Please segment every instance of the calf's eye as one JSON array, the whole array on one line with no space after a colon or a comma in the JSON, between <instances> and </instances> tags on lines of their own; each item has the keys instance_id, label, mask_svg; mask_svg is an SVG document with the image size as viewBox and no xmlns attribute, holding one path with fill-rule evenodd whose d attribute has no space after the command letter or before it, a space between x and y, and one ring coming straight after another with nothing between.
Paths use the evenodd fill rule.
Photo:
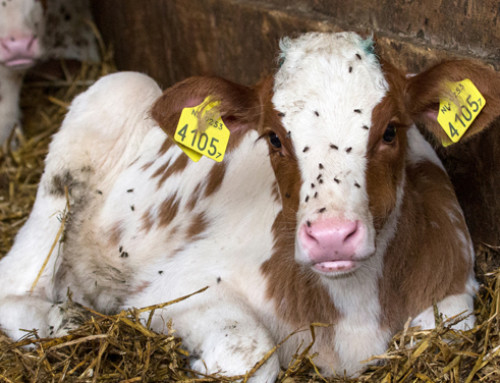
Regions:
<instances>
[{"instance_id":1,"label":"calf's eye","mask_svg":"<svg viewBox=\"0 0 500 383\"><path fill-rule=\"evenodd\" d=\"M391 123L389 123L383 135L383 141L386 143L391 143L395 140L396 136L396 127Z\"/></svg>"},{"instance_id":2,"label":"calf's eye","mask_svg":"<svg viewBox=\"0 0 500 383\"><path fill-rule=\"evenodd\" d=\"M281 148L282 145L280 140L278 136L273 132L269 134L269 140L272 146L276 148Z\"/></svg>"}]
</instances>

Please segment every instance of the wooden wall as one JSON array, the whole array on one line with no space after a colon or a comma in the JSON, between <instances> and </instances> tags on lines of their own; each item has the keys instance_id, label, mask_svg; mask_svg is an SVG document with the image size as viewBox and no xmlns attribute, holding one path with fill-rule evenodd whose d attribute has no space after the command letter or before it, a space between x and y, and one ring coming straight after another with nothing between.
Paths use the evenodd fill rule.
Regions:
<instances>
[{"instance_id":1,"label":"wooden wall","mask_svg":"<svg viewBox=\"0 0 500 383\"><path fill-rule=\"evenodd\" d=\"M145 71L167 86L191 75L204 73L221 75L232 80L248 84L253 83L272 69L280 37L311 30L327 31L352 30L369 34L374 32L384 52L392 57L397 64L411 71L416 71L437 60L451 55L475 57L492 64L500 70L500 3L496 0L443 0L384 0L380 1L362 0L304 0L300 1L278 0L257 1L244 0L92 0L93 13L105 39L113 44L120 69L135 69Z\"/></svg>"}]
</instances>

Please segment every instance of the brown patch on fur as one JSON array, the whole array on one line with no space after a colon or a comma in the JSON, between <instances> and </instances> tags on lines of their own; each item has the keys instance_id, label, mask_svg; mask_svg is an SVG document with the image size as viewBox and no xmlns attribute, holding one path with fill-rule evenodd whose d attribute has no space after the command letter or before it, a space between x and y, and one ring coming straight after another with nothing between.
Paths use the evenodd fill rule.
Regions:
<instances>
[{"instance_id":1,"label":"brown patch on fur","mask_svg":"<svg viewBox=\"0 0 500 383\"><path fill-rule=\"evenodd\" d=\"M174 258L180 253L186 250L186 246L184 245L173 250L167 257L171 259Z\"/></svg>"},{"instance_id":2,"label":"brown patch on fur","mask_svg":"<svg viewBox=\"0 0 500 383\"><path fill-rule=\"evenodd\" d=\"M269 151L271 163L278 183L280 196L286 197L281 199L283 204L283 211L286 217L295 220L295 213L297 212L299 204L300 190L302 183L294 148L291 140L287 138L288 133L282 125L281 120L280 113L275 110L272 102L273 90L273 77L268 77L261 82L257 87L263 109L263 120L260 126L259 135L268 142ZM269 142L269 133L275 133L279 138L282 144L280 148L273 147Z\"/></svg>"},{"instance_id":3,"label":"brown patch on fur","mask_svg":"<svg viewBox=\"0 0 500 383\"><path fill-rule=\"evenodd\" d=\"M227 166L226 167L226 162L222 162L214 164L208 175L208 181L205 189L204 196L207 197L211 195L219 189L223 181Z\"/></svg>"},{"instance_id":4,"label":"brown patch on fur","mask_svg":"<svg viewBox=\"0 0 500 383\"><path fill-rule=\"evenodd\" d=\"M144 281L141 283L136 287L135 287L133 291L131 291L131 295L143 293L141 292L145 291L151 284L151 282L145 281Z\"/></svg>"},{"instance_id":5,"label":"brown patch on fur","mask_svg":"<svg viewBox=\"0 0 500 383\"><path fill-rule=\"evenodd\" d=\"M167 179L171 176L175 174L183 171L186 167L188 165L189 159L187 155L181 154L171 166L166 170L158 181L157 185L159 189Z\"/></svg>"},{"instance_id":6,"label":"brown patch on fur","mask_svg":"<svg viewBox=\"0 0 500 383\"><path fill-rule=\"evenodd\" d=\"M311 322L335 323L339 315L328 293L322 284L318 275L306 268L301 266L294 261L294 241L289 239L295 235L295 223L287 219L280 213L274 223L272 228L276 241L271 258L261 266L261 270L267 279L267 295L275 304L277 315L295 328L306 328ZM329 331L334 331L330 327Z\"/></svg>"},{"instance_id":7,"label":"brown patch on fur","mask_svg":"<svg viewBox=\"0 0 500 383\"><path fill-rule=\"evenodd\" d=\"M140 159L141 157L139 156L135 158L128 166L129 168L136 164Z\"/></svg>"},{"instance_id":8,"label":"brown patch on fur","mask_svg":"<svg viewBox=\"0 0 500 383\"><path fill-rule=\"evenodd\" d=\"M397 235L389 246L384 259L384 272L379 284L379 297L382 308L382 324L394 331L401 328L409 317L413 318L428 307L449 295L464 293L466 281L472 270L473 264L469 257L464 258L463 246L458 236L462 232L470 242L466 225L451 185L446 174L437 166L429 162L424 162L407 168L407 179L401 217L398 224ZM449 215L452 211L458 222L452 222Z\"/></svg>"},{"instance_id":9,"label":"brown patch on fur","mask_svg":"<svg viewBox=\"0 0 500 383\"><path fill-rule=\"evenodd\" d=\"M396 204L397 190L398 185L402 182L403 170L405 161L406 141L406 128L397 129L396 135L396 139L390 144L385 143L382 138L388 123L397 115L394 104L390 97L386 97L375 108L372 115L373 124L370 133L367 151L366 188L369 199L369 207L373 217L375 228L378 230L383 226Z\"/></svg>"},{"instance_id":10,"label":"brown patch on fur","mask_svg":"<svg viewBox=\"0 0 500 383\"><path fill-rule=\"evenodd\" d=\"M167 137L162 144L158 152L158 156L161 156L165 154L170 148L173 144L173 143L171 139Z\"/></svg>"},{"instance_id":11,"label":"brown patch on fur","mask_svg":"<svg viewBox=\"0 0 500 383\"><path fill-rule=\"evenodd\" d=\"M279 187L277 182L274 182L272 187L272 191L271 191L275 201L277 202L281 202L281 198L279 190ZM291 196L287 191L285 198L291 198Z\"/></svg>"},{"instance_id":12,"label":"brown patch on fur","mask_svg":"<svg viewBox=\"0 0 500 383\"><path fill-rule=\"evenodd\" d=\"M200 196L201 189L202 185L202 183L198 183L194 190L190 193L190 197L186 205L186 209L189 211L192 211L196 205Z\"/></svg>"},{"instance_id":13,"label":"brown patch on fur","mask_svg":"<svg viewBox=\"0 0 500 383\"><path fill-rule=\"evenodd\" d=\"M169 230L169 238L174 238L176 235L180 230L180 226L178 225L175 226Z\"/></svg>"},{"instance_id":14,"label":"brown patch on fur","mask_svg":"<svg viewBox=\"0 0 500 383\"><path fill-rule=\"evenodd\" d=\"M170 159L169 159L154 172L151 176L151 178L155 178L161 175L163 175L169 166L170 164Z\"/></svg>"},{"instance_id":15,"label":"brown patch on fur","mask_svg":"<svg viewBox=\"0 0 500 383\"><path fill-rule=\"evenodd\" d=\"M150 230L153 226L154 225L153 214L151 210L150 208L150 210L144 213L141 219L142 223L141 229L146 232L149 232Z\"/></svg>"},{"instance_id":16,"label":"brown patch on fur","mask_svg":"<svg viewBox=\"0 0 500 383\"><path fill-rule=\"evenodd\" d=\"M187 237L186 238L187 241L191 241L195 239L202 233L207 229L209 223L204 212L197 214L192 220L188 229L186 233Z\"/></svg>"},{"instance_id":17,"label":"brown patch on fur","mask_svg":"<svg viewBox=\"0 0 500 383\"><path fill-rule=\"evenodd\" d=\"M366 187L369 198L369 207L374 219L374 225L377 231L383 226L396 205L397 189L402 180L407 142L406 133L411 121L406 113L402 102L405 79L397 69L386 62L382 61L383 70L389 86L389 92L374 109L372 113L372 126L369 132L367 151ZM390 143L386 143L383 139L384 132L389 124L396 126L396 138Z\"/></svg>"},{"instance_id":18,"label":"brown patch on fur","mask_svg":"<svg viewBox=\"0 0 500 383\"><path fill-rule=\"evenodd\" d=\"M169 198L164 201L160 206L158 218L158 224L161 228L161 226L168 226L176 216L178 212L179 206L179 202L176 193Z\"/></svg>"},{"instance_id":19,"label":"brown patch on fur","mask_svg":"<svg viewBox=\"0 0 500 383\"><path fill-rule=\"evenodd\" d=\"M151 162L148 162L141 167L141 170L144 171L145 171L151 167L154 163L154 161L149 161Z\"/></svg>"},{"instance_id":20,"label":"brown patch on fur","mask_svg":"<svg viewBox=\"0 0 500 383\"><path fill-rule=\"evenodd\" d=\"M109 234L109 241L112 246L118 246L121 240L123 232L123 228L122 227L121 222L116 222L109 231L108 236Z\"/></svg>"},{"instance_id":21,"label":"brown patch on fur","mask_svg":"<svg viewBox=\"0 0 500 383\"><path fill-rule=\"evenodd\" d=\"M374 218L375 229L380 230L395 207L397 188L401 183L404 172L406 172L406 181L400 219L395 237L388 246L384 259L383 275L379 282L379 297L382 308L382 325L393 331L401 329L409 316L414 317L436 302L451 294L463 293L467 278L472 269L472 262L463 256L460 241L457 237L457 229L468 238L468 232L451 185L447 176L438 166L428 162L424 162L412 166L407 164L406 157L407 144L406 127L412 125L411 114L404 103L406 79L391 65L382 61L385 74L390 87L387 96L374 108L368 146L368 161L366 173L367 192L369 196L370 210ZM383 142L382 137L389 122L397 127L396 139L390 143ZM453 209L460 222L451 223L448 213ZM439 225L435 229L432 225Z\"/></svg>"}]
</instances>

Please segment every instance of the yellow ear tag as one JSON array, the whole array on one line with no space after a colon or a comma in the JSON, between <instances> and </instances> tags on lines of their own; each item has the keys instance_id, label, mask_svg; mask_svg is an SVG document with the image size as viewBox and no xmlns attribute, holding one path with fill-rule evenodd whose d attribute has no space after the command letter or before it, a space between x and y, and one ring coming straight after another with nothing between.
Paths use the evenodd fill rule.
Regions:
<instances>
[{"instance_id":1,"label":"yellow ear tag","mask_svg":"<svg viewBox=\"0 0 500 383\"><path fill-rule=\"evenodd\" d=\"M216 107L221 103L218 101L210 102L210 95L200 105L182 110L175 134L174 139L180 148L195 162L199 160L203 155L218 162L222 162L226 150L230 134L230 130L226 127L217 111Z\"/></svg>"},{"instance_id":2,"label":"yellow ear tag","mask_svg":"<svg viewBox=\"0 0 500 383\"><path fill-rule=\"evenodd\" d=\"M485 99L470 79L465 79L459 82L452 82L446 84L454 98L451 101L449 98L443 97L440 101L439 111L437 120L452 142L443 141L443 146L448 146L459 141L487 103Z\"/></svg>"}]
</instances>

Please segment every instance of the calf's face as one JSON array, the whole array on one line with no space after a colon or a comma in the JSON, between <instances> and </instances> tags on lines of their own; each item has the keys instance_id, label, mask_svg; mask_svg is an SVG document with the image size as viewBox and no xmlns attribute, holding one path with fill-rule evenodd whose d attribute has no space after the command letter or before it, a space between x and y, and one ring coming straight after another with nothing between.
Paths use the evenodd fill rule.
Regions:
<instances>
[{"instance_id":1,"label":"calf's face","mask_svg":"<svg viewBox=\"0 0 500 383\"><path fill-rule=\"evenodd\" d=\"M295 260L324 275L333 276L352 272L376 251L376 235L397 207L402 195L405 136L403 129L407 122L398 109L391 92L397 91L388 81L373 50L373 42L352 33L328 34L306 34L294 41L286 40L282 41L282 64L275 77L272 95L273 110L264 123L264 134L268 137L272 162L280 186L286 220L295 221Z\"/></svg>"},{"instance_id":2,"label":"calf's face","mask_svg":"<svg viewBox=\"0 0 500 383\"><path fill-rule=\"evenodd\" d=\"M3 1L0 5L0 64L13 69L24 69L33 65L38 58L42 55L43 51L41 43L41 39L44 32L44 19L42 3L36 0L12 0L8 1Z\"/></svg>"},{"instance_id":3,"label":"calf's face","mask_svg":"<svg viewBox=\"0 0 500 383\"><path fill-rule=\"evenodd\" d=\"M437 111L441 98L450 96L446 83L471 79L486 99L486 105L462 139L467 139L488 126L500 113L500 80L498 74L478 63L462 60L457 60L440 63L409 79L375 54L372 40L363 38L354 33L308 33L294 40L283 40L281 46L281 66L275 76L273 85L263 86L262 104L267 105L261 133L269 142L271 160L279 185L282 197L284 226L295 232L295 260L328 277L335 277L353 272L378 251L382 255L386 245L396 234L406 181L405 167L408 160L408 129L415 122L424 122L427 128L441 141L447 136L437 122ZM430 149L420 148L424 153Z\"/></svg>"}]
</instances>

